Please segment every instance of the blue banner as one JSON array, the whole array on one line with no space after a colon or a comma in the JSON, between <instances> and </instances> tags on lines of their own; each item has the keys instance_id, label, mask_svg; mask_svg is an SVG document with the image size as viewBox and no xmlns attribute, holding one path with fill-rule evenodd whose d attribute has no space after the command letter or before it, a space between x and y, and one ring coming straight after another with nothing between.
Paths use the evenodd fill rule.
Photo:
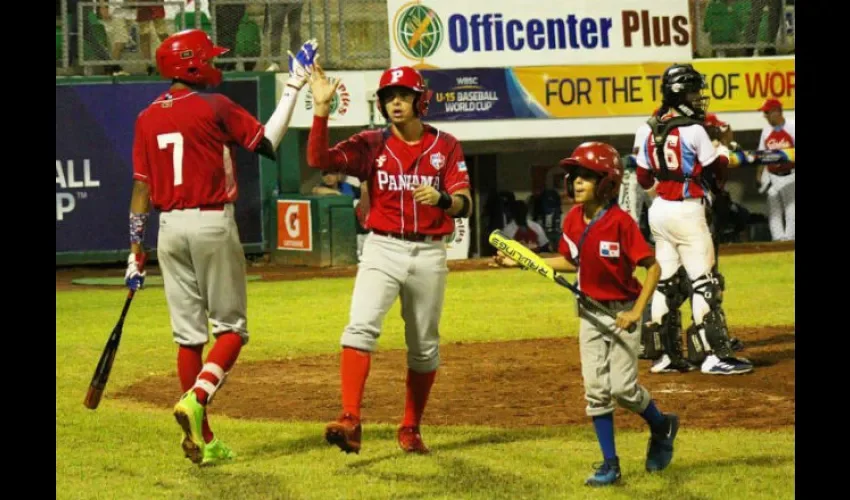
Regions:
<instances>
[{"instance_id":1,"label":"blue banner","mask_svg":"<svg viewBox=\"0 0 850 500\"><path fill-rule=\"evenodd\" d=\"M127 83L92 83L56 86L56 252L84 252L125 250L129 248L128 217L132 182L132 150L135 121L138 113L169 87L169 82L131 82ZM236 166L239 198L234 206L242 243L262 243L261 185L258 156L237 147ZM254 115L258 115L258 82L254 80L224 81L215 91L226 95ZM153 213L147 228L146 248L156 248L158 228L158 214Z\"/></svg>"},{"instance_id":2,"label":"blue banner","mask_svg":"<svg viewBox=\"0 0 850 500\"><path fill-rule=\"evenodd\" d=\"M428 86L434 93L429 103L427 121L440 121L527 118L537 118L546 116L545 112L534 102L529 101L510 69L496 68L477 68L479 69L421 70Z\"/></svg>"}]
</instances>

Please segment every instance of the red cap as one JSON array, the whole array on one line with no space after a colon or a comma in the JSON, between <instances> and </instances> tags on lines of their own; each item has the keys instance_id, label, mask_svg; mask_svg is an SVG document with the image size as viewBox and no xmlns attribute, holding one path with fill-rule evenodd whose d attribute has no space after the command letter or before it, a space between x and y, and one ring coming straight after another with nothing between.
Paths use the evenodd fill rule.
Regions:
<instances>
[{"instance_id":1,"label":"red cap","mask_svg":"<svg viewBox=\"0 0 850 500\"><path fill-rule=\"evenodd\" d=\"M770 111L774 109L782 109L782 103L778 99L772 98L768 98L759 109L759 111L766 112Z\"/></svg>"},{"instance_id":2,"label":"red cap","mask_svg":"<svg viewBox=\"0 0 850 500\"><path fill-rule=\"evenodd\" d=\"M716 114L712 113L707 113L704 122L706 125L721 128L728 126L728 124L718 118Z\"/></svg>"}]
</instances>

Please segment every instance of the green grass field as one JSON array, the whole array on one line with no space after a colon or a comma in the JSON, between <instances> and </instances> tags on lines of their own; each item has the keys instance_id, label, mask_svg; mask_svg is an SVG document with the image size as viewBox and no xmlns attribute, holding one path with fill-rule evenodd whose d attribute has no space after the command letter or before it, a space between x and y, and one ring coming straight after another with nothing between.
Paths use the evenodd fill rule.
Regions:
<instances>
[{"instance_id":1,"label":"green grass field","mask_svg":"<svg viewBox=\"0 0 850 500\"><path fill-rule=\"evenodd\" d=\"M406 456L396 447L394 426L370 425L364 431L364 451L359 455L346 455L322 441L324 421L288 422L238 420L212 414L211 422L216 432L239 455L233 463L201 469L183 458L179 445L180 432L170 412L123 400L110 399L110 393L150 375L175 373L176 350L171 337L163 289L151 287L138 293L130 310L121 345L104 399L96 412L85 409L82 403L92 372L126 295L124 289L56 292L56 492L59 499L109 498L124 499L186 498L193 499L418 499L435 498L458 499L668 498L685 499L782 499L795 497L794 428L769 432L738 429L709 430L681 428L674 463L660 474L649 475L643 471L647 432L617 431L617 447L623 469L623 486L601 490L585 488L583 482L600 455L591 425L511 430L479 427L426 427L430 456ZM441 331L443 342L481 342L560 335L575 336L578 330L572 294L530 273L514 270L450 273ZM340 278L290 282L249 282L249 328L253 337L242 353L239 363L338 352L339 336L347 320L353 278ZM724 305L731 327L794 324L794 251L722 257L721 268L729 284ZM380 346L382 350L404 348L398 302L387 316ZM499 296L507 290L514 299L510 303ZM533 325L519 331L506 325ZM280 398L287 398L286 387L281 387Z\"/></svg>"}]
</instances>

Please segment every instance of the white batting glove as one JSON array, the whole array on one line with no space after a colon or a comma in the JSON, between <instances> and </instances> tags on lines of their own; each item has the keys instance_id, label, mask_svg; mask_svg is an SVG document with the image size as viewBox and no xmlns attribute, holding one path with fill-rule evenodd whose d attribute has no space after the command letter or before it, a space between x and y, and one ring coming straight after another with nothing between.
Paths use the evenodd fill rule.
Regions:
<instances>
[{"instance_id":1,"label":"white batting glove","mask_svg":"<svg viewBox=\"0 0 850 500\"><path fill-rule=\"evenodd\" d=\"M314 61L318 58L318 43L314 38L304 43L298 53L294 55L288 50L289 72L289 78L286 85L288 85L300 90L308 81L311 74L312 74Z\"/></svg>"},{"instance_id":2,"label":"white batting glove","mask_svg":"<svg viewBox=\"0 0 850 500\"><path fill-rule=\"evenodd\" d=\"M140 254L130 253L127 260L128 264L125 273L125 283L128 289L135 291L142 288L146 274L144 270L144 265L146 258L146 254Z\"/></svg>"}]
</instances>

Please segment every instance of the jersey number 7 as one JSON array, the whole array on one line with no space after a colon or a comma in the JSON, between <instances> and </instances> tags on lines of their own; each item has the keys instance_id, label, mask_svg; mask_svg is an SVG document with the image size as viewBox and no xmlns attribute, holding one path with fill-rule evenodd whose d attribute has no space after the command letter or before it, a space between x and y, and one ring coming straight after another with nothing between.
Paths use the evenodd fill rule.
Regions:
<instances>
[{"instance_id":1,"label":"jersey number 7","mask_svg":"<svg viewBox=\"0 0 850 500\"><path fill-rule=\"evenodd\" d=\"M173 133L159 134L157 137L158 147L161 149L167 149L169 145L173 144L173 157L174 181L174 186L182 185L183 138L182 134L178 132Z\"/></svg>"}]
</instances>

